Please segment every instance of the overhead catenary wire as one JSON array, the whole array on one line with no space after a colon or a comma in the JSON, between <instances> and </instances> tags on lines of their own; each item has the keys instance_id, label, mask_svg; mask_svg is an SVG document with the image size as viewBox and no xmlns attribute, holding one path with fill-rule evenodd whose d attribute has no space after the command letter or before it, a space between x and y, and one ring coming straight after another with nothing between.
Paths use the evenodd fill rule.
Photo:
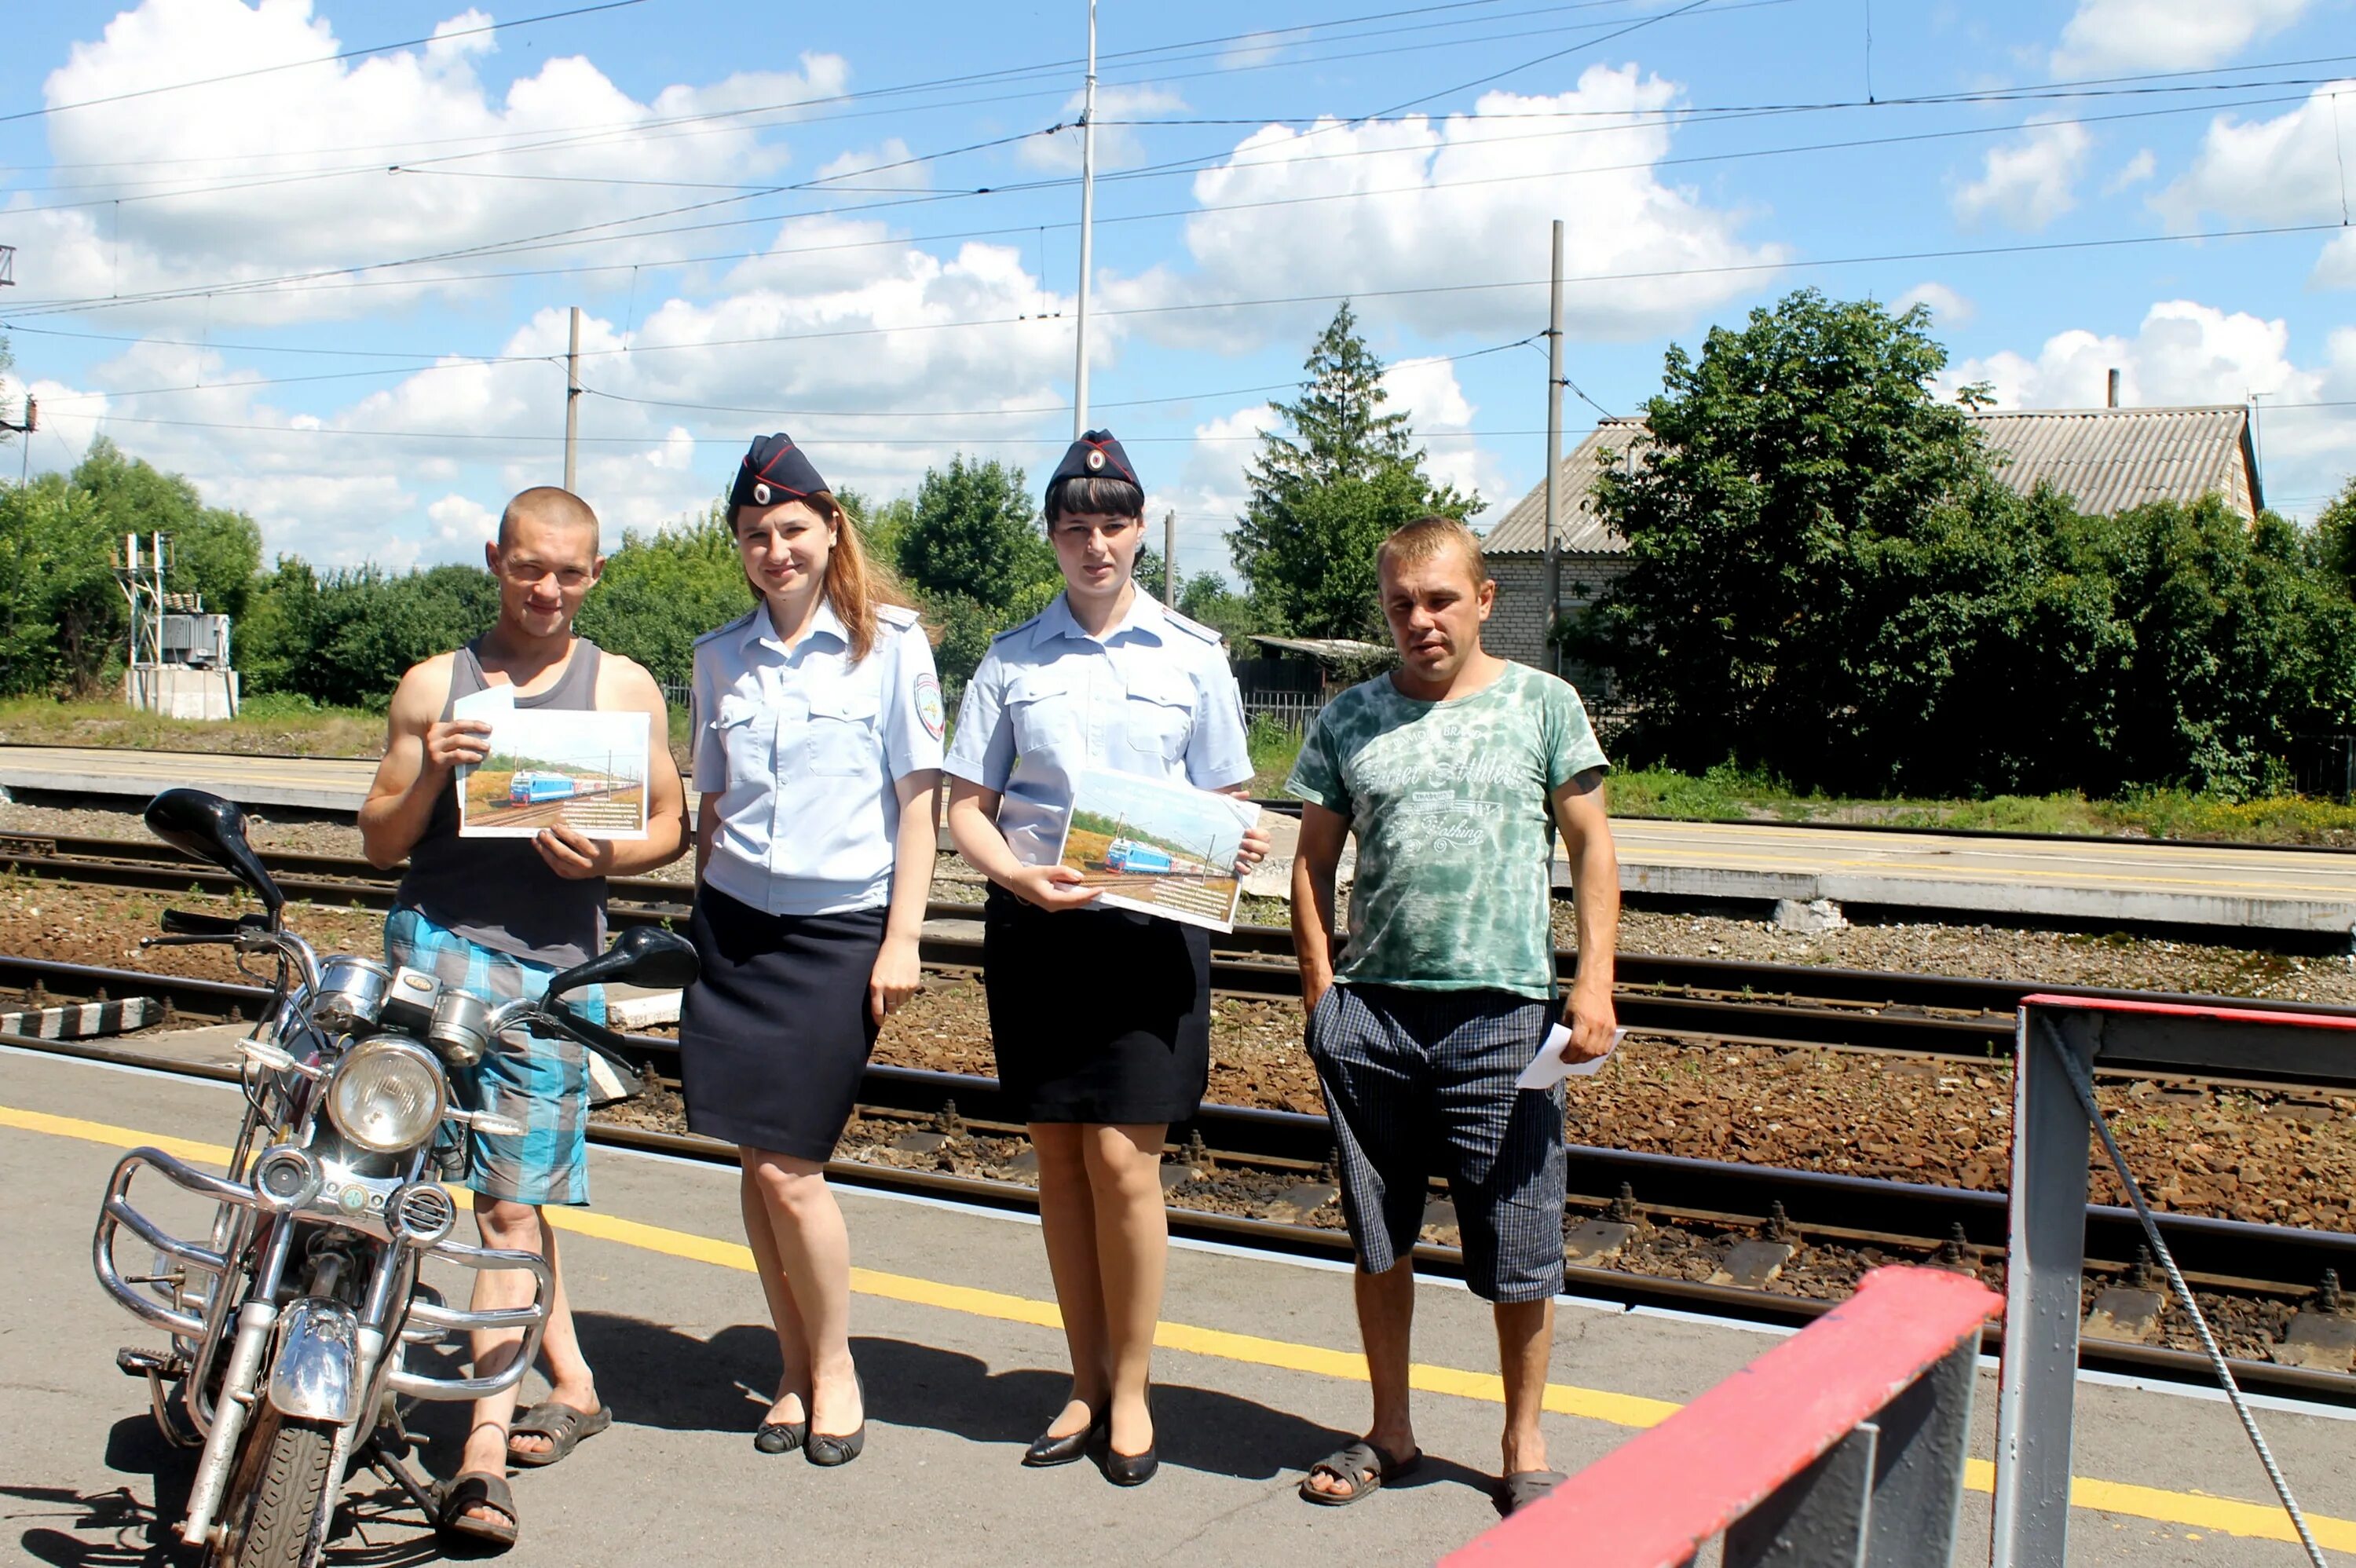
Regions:
<instances>
[{"instance_id":1,"label":"overhead catenary wire","mask_svg":"<svg viewBox=\"0 0 2356 1568\"><path fill-rule=\"evenodd\" d=\"M1696 267L1645 269L1566 277L1566 286L1588 287L1612 283L2027 254L2336 232L2340 225L2326 222L2224 230L2089 238L1882 252L1830 258L1785 258ZM1247 299L1207 300L1108 308L1098 314L1110 316L1142 316L1214 310L1334 303L1345 299L1365 299L1544 288L1548 280L1535 278L1477 283L1333 291ZM634 345L627 351L633 356L769 343L807 342L837 338L1042 324L1037 316L1018 315L909 323ZM398 368L293 378L264 378L123 393L76 394L82 399L220 389L227 388L405 373ZM474 368L489 361L461 361L421 368L424 371ZM624 348L584 349L582 358L619 356ZM546 356L517 356L513 360L538 359Z\"/></svg>"},{"instance_id":2,"label":"overhead catenary wire","mask_svg":"<svg viewBox=\"0 0 2356 1568\"><path fill-rule=\"evenodd\" d=\"M962 191L933 192L849 208L747 217L593 239L569 237L579 230L485 243L420 258L319 269L272 278L187 285L149 292L20 303L11 318L105 309L194 298L209 293L229 295L275 292L293 284L346 280L357 272L402 270L449 260L480 259L536 250L771 223L851 217L883 208L1065 187L1074 182L1059 178ZM1098 223L1140 222L1205 214L1427 193L1542 179L1587 177L1632 170L1851 150L1866 147L2013 133L2014 126L1978 126L1762 148L1737 148L1567 169L1540 170L1231 202L1202 202L1190 207L1100 218ZM2207 112L2215 105L2187 105L2080 117L2079 123L2099 123ZM1236 167L1282 166L1285 163L1351 156L1398 155L1402 149L1376 148L1318 154ZM1144 177L1149 171L1130 170L1098 177L1107 183ZM2268 98L2238 101L2229 108L2265 106L2294 100ZM611 270L671 263L639 260L610 264ZM440 279L401 279L402 286L430 288ZM587 227L606 229L643 219L643 215ZM1180 169L1153 171L1161 178L1192 171ZM1027 224L992 230L1001 233L1032 229ZM723 203L697 203L675 212L696 209ZM914 238L873 243L918 243ZM742 253L724 253L706 260L730 259Z\"/></svg>"},{"instance_id":3,"label":"overhead catenary wire","mask_svg":"<svg viewBox=\"0 0 2356 1568\"><path fill-rule=\"evenodd\" d=\"M197 80L142 88L71 102L0 113L0 123L15 123L168 93L340 62L451 39L492 33L541 23L643 5L646 0L603 0L599 3L504 22L487 22L388 44L354 48L333 55L284 62Z\"/></svg>"}]
</instances>

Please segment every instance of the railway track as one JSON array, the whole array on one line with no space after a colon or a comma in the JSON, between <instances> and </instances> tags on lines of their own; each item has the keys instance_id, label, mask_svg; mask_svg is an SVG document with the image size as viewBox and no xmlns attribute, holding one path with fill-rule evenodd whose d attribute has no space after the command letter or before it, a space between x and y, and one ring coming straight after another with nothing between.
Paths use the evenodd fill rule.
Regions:
<instances>
[{"instance_id":1,"label":"railway track","mask_svg":"<svg viewBox=\"0 0 2356 1568\"><path fill-rule=\"evenodd\" d=\"M1992 1272L2002 1266L2007 1200L1999 1193L1574 1145L1569 1220L1629 1221L1643 1234L1775 1241L1872 1260L1942 1261ZM1336 1228L1299 1221L1330 1192L1331 1128L1323 1115L1208 1104L1194 1120L1174 1128L1173 1232L1298 1254L1345 1258L1348 1242ZM838 1160L835 1169L847 1181L1007 1209L1032 1207L1029 1187L924 1166L927 1164L1019 1168L1019 1129L993 1079L880 1064L869 1067L859 1095L863 1158ZM2328 1269L2356 1279L2356 1236L2174 1214L2164 1219L2171 1248L2195 1287L2222 1299L2308 1300ZM25 959L0 959L0 985L69 999L146 993L166 1002L184 1022L255 1014L265 996L261 988ZM1802 1324L1831 1307L1832 1300L1614 1267L1572 1265L1570 1292L1629 1304L1705 1311L1775 1323ZM2143 1236L2130 1211L2090 1204L2086 1220L2090 1276L2114 1282L2136 1269ZM2087 1342L2085 1365L2144 1375L2203 1382L2207 1365L2199 1355L2159 1346ZM2235 1362L2245 1387L2356 1406L2356 1377L2251 1360ZM160 1058L135 1040L65 1044L0 1036L0 1044L228 1080L230 1069ZM614 1147L727 1162L734 1151L710 1139L600 1120L592 1136ZM655 1036L632 1036L633 1046L658 1074L675 1077L676 1042ZM1419 1247L1419 1265L1442 1275L1462 1273L1454 1247ZM1433 1204L1445 1205L1445 1188L1435 1183Z\"/></svg>"},{"instance_id":2,"label":"railway track","mask_svg":"<svg viewBox=\"0 0 2356 1568\"><path fill-rule=\"evenodd\" d=\"M1621 953L1616 959L1620 1021L1640 1033L1777 1047L1818 1046L1958 1060L1997 1061L2009 1056L2019 1000L2031 992L2198 1002L2220 999L2185 995L1712 958ZM167 847L134 840L11 834L0 835L0 871L81 884L177 891L234 892L238 885L227 874L180 857ZM1286 928L1248 925L1215 938L1212 976L1215 991L1263 1000L1298 997L1290 933ZM263 858L288 897L333 905L391 909L398 877L355 858L275 852ZM930 905L923 958L941 969L979 970L981 961L977 904L938 901ZM651 878L619 878L610 881L610 920L615 926L682 922L692 892L687 884ZM2280 1081L2242 1080L2226 1073L2200 1080L2219 1085L2280 1087ZM2336 1009L2311 1004L2269 1001L2276 1011L2329 1013ZM1576 971L1576 954L1567 949L1557 952L1558 969L1567 980Z\"/></svg>"}]
</instances>

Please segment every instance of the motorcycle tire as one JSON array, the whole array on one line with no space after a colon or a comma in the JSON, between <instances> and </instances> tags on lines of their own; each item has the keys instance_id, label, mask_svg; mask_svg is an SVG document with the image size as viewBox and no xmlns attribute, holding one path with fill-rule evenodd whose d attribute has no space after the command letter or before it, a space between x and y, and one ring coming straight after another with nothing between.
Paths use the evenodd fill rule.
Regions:
<instances>
[{"instance_id":1,"label":"motorcycle tire","mask_svg":"<svg viewBox=\"0 0 2356 1568\"><path fill-rule=\"evenodd\" d=\"M204 1568L310 1568L305 1556L320 1509L328 1506L329 1467L337 1428L329 1424L285 1419L265 1403L259 1413L257 1428L250 1433L226 1509L229 1525L220 1545L205 1555Z\"/></svg>"}]
</instances>

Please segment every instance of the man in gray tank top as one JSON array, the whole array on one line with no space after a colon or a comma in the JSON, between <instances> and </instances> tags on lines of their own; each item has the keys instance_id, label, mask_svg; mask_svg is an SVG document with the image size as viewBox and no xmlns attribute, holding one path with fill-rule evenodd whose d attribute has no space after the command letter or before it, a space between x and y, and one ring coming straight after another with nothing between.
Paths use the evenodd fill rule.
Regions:
<instances>
[{"instance_id":1,"label":"man in gray tank top","mask_svg":"<svg viewBox=\"0 0 2356 1568\"><path fill-rule=\"evenodd\" d=\"M573 619L604 568L594 512L569 491L546 486L525 490L509 503L485 556L500 594L498 624L467 646L424 661L406 672L391 700L387 750L359 819L367 858L380 869L411 862L387 924L387 955L493 1001L541 994L552 976L604 948L606 878L646 871L677 858L686 842L683 788L669 750L666 702L646 669L574 635ZM556 1280L543 1346L552 1397L516 1418L514 1391L479 1402L440 1519L444 1530L499 1546L513 1541L519 1521L505 1467L550 1465L611 1422L577 1339L545 1203L586 1203L587 1053L573 1041L519 1034L496 1040L475 1069L452 1073L457 1095L525 1125L521 1137L467 1133L467 1176L483 1244L544 1255ZM459 838L455 770L486 758L487 724L451 719L455 700L496 684L512 686L518 709L645 710L652 726L644 840L593 840L562 825L523 840ZM513 1270L477 1273L473 1304L477 1309L529 1305L531 1277ZM477 1332L471 1348L477 1376L505 1365L520 1348L520 1331ZM574 997L582 1011L602 1022L603 997Z\"/></svg>"}]
</instances>

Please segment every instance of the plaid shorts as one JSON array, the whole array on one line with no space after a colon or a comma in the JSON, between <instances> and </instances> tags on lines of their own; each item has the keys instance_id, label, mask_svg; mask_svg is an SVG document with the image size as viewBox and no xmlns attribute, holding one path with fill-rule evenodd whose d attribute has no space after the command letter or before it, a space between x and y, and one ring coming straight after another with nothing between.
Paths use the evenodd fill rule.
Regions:
<instances>
[{"instance_id":1,"label":"plaid shorts","mask_svg":"<svg viewBox=\"0 0 2356 1568\"><path fill-rule=\"evenodd\" d=\"M538 1205L584 1205L589 1201L586 1138L590 1104L587 1050L570 1039L516 1030L495 1038L474 1067L449 1069L454 1096L466 1109L490 1109L526 1125L520 1137L465 1130L466 1181L470 1189L492 1198ZM558 970L481 946L434 923L413 909L402 906L389 915L384 934L388 961L433 973L444 985L478 996L488 1004L541 996ZM601 1024L606 1017L603 989L594 987L569 995L568 1003L583 1016Z\"/></svg>"},{"instance_id":2,"label":"plaid shorts","mask_svg":"<svg viewBox=\"0 0 2356 1568\"><path fill-rule=\"evenodd\" d=\"M1381 1274L1409 1254L1421 1232L1430 1175L1446 1174L1462 1240L1467 1285L1493 1303L1542 1300L1558 1293L1564 1282L1563 1229L1566 1178L1562 1091L1517 1091L1514 1082L1536 1053L1554 1010L1545 1002L1494 990L1432 991L1335 983L1309 1018L1306 1044L1320 1076L1336 1138L1344 1212L1364 1272Z\"/></svg>"}]
</instances>

